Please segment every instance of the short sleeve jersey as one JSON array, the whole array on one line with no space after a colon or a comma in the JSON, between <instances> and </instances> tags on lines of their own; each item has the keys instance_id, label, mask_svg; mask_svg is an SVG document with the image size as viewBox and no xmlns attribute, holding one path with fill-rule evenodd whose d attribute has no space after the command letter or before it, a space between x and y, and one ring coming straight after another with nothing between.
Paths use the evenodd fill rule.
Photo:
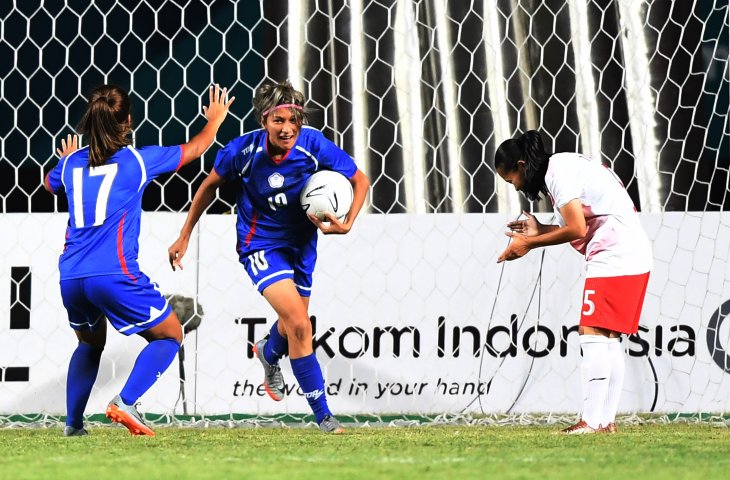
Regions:
<instances>
[{"instance_id":1,"label":"short sleeve jersey","mask_svg":"<svg viewBox=\"0 0 730 480\"><path fill-rule=\"evenodd\" d=\"M59 259L60 279L68 279L111 274L124 274L136 279L140 271L137 260L141 217L141 202L144 189L153 179L162 174L175 171L181 164L183 150L181 146L168 147L150 146L137 149L128 145L110 157L103 166L89 167L88 147L80 149L61 159L46 177L47 188L54 193L59 194L64 191L68 199L69 217L64 250Z\"/></svg>"},{"instance_id":2,"label":"short sleeve jersey","mask_svg":"<svg viewBox=\"0 0 730 480\"><path fill-rule=\"evenodd\" d=\"M237 233L239 254L276 244L299 245L310 240L316 233L316 228L306 216L299 202L300 191L309 177L318 170L333 170L350 178L358 171L353 159L316 129L303 125L294 146L280 161L273 161L267 150L267 132L262 129L249 132L233 140L218 152L214 166L215 171L223 178L237 183Z\"/></svg>"},{"instance_id":3,"label":"short sleeve jersey","mask_svg":"<svg viewBox=\"0 0 730 480\"><path fill-rule=\"evenodd\" d=\"M578 153L559 153L551 156L545 178L546 185L560 226L566 225L559 209L574 199L580 200L587 225L587 232L584 238L571 242L574 248L584 255L587 261L586 271L588 277L604 277L641 274L650 271L652 267L652 253L650 243L641 225L633 202L619 179L614 172L600 162Z\"/></svg>"}]
</instances>

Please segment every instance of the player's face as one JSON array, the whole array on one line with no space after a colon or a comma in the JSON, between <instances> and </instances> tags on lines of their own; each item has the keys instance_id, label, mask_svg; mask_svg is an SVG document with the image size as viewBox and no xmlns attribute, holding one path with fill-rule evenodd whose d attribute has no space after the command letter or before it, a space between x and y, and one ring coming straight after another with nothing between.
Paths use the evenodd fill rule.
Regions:
<instances>
[{"instance_id":1,"label":"player's face","mask_svg":"<svg viewBox=\"0 0 730 480\"><path fill-rule=\"evenodd\" d=\"M293 112L288 108L282 108L273 111L267 116L263 125L267 132L270 145L274 151L279 153L288 151L293 148L298 136L301 126Z\"/></svg>"},{"instance_id":2,"label":"player's face","mask_svg":"<svg viewBox=\"0 0 730 480\"><path fill-rule=\"evenodd\" d=\"M503 180L513 185L516 191L520 191L524 188L525 184L525 172L524 161L520 160L517 164L517 168L513 170L508 171L498 167L497 172Z\"/></svg>"}]
</instances>

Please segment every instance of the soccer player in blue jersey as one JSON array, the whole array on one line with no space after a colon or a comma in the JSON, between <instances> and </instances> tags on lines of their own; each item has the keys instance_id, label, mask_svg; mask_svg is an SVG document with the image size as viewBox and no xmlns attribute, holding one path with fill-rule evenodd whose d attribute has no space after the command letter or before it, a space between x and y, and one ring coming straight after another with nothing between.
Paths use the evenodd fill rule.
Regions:
<instances>
[{"instance_id":1,"label":"soccer player in blue jersey","mask_svg":"<svg viewBox=\"0 0 730 480\"><path fill-rule=\"evenodd\" d=\"M149 342L140 353L125 385L108 405L106 414L112 421L124 424L132 434L154 436L154 432L145 424L135 406L136 402L156 381L176 357L182 338L180 322L157 286L140 269L137 261L142 197L145 187L159 175L175 171L199 157L210 146L234 99L228 99L227 90L212 85L209 92L209 106L203 108L208 123L187 144L170 147L157 146L133 147L129 139L132 127L129 96L125 90L115 85L103 85L92 90L78 130L89 137L89 146L77 150L78 138L69 136L59 151L60 161L45 177L45 189L55 194L65 194L68 200L69 216L64 250L59 259L61 296L79 343L70 360L66 389L67 417L64 436L87 435L82 418L100 365L101 355L106 342L106 316L116 330L126 335L138 334Z\"/></svg>"},{"instance_id":2,"label":"soccer player in blue jersey","mask_svg":"<svg viewBox=\"0 0 730 480\"><path fill-rule=\"evenodd\" d=\"M345 430L328 408L323 375L312 346L312 329L308 314L313 272L317 255L317 228L325 234L345 234L349 232L364 202L370 183L366 175L358 169L352 158L329 140L318 130L305 125L307 119L304 95L287 82L262 84L256 91L252 104L262 128L245 134L233 140L218 153L213 168L197 192L179 237L169 250L169 260L173 268L182 267L181 260L186 251L192 230L215 196L217 189L227 181L237 182L237 251L241 262L256 287L277 313L278 319L271 328L269 337L256 342L253 348L264 369L264 385L270 397L278 402L285 396L284 382L279 365L280 359L288 352L293 372L313 412L320 429L327 433L340 433ZM307 179L318 170L333 170L349 178L354 190L353 204L343 223L329 213L325 222L304 213L299 202L299 194Z\"/></svg>"}]
</instances>

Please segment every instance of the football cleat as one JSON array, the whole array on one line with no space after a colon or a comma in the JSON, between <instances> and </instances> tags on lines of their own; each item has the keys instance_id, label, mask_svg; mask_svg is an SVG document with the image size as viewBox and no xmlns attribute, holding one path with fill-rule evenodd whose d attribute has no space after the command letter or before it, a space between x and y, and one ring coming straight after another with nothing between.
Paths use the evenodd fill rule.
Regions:
<instances>
[{"instance_id":1,"label":"football cleat","mask_svg":"<svg viewBox=\"0 0 730 480\"><path fill-rule=\"evenodd\" d=\"M560 433L570 435L591 434L599 432L604 429L599 425L599 427L595 429L589 426L582 418L579 422L571 426L560 431Z\"/></svg>"},{"instance_id":2,"label":"football cleat","mask_svg":"<svg viewBox=\"0 0 730 480\"><path fill-rule=\"evenodd\" d=\"M264 369L264 380L263 384L268 395L275 401L281 401L285 396L285 385L281 369L279 365L272 365L267 362L263 353L266 342L266 339L262 339L254 344L253 351L257 358L258 358Z\"/></svg>"},{"instance_id":3,"label":"football cleat","mask_svg":"<svg viewBox=\"0 0 730 480\"><path fill-rule=\"evenodd\" d=\"M120 423L126 427L132 435L136 435L155 436L155 434L145 423L134 405L127 405L122 401L120 396L116 395L108 405L106 411L106 417L116 423Z\"/></svg>"},{"instance_id":4,"label":"football cleat","mask_svg":"<svg viewBox=\"0 0 730 480\"><path fill-rule=\"evenodd\" d=\"M320 430L325 433L340 434L345 432L345 429L339 421L332 415L328 413L324 418L319 424Z\"/></svg>"},{"instance_id":5,"label":"football cleat","mask_svg":"<svg viewBox=\"0 0 730 480\"><path fill-rule=\"evenodd\" d=\"M615 422L611 422L607 424L607 426L600 429L600 432L603 433L615 434L618 431Z\"/></svg>"},{"instance_id":6,"label":"football cleat","mask_svg":"<svg viewBox=\"0 0 730 480\"><path fill-rule=\"evenodd\" d=\"M84 428L83 427L79 428L77 428L68 425L64 427L63 435L67 437L76 436L83 436L88 435L88 431Z\"/></svg>"}]
</instances>

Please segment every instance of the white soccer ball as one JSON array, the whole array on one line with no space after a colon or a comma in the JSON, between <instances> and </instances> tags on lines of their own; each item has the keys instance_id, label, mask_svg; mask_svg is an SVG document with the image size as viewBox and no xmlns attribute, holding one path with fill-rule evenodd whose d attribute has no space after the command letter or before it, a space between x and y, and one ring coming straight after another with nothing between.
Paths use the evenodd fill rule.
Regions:
<instances>
[{"instance_id":1,"label":"white soccer ball","mask_svg":"<svg viewBox=\"0 0 730 480\"><path fill-rule=\"evenodd\" d=\"M348 179L340 173L328 170L316 171L307 181L300 192L300 204L305 212L315 216L321 220L326 220L325 212L331 212L339 221L343 220L350 209L353 201L353 191L352 186Z\"/></svg>"}]
</instances>

